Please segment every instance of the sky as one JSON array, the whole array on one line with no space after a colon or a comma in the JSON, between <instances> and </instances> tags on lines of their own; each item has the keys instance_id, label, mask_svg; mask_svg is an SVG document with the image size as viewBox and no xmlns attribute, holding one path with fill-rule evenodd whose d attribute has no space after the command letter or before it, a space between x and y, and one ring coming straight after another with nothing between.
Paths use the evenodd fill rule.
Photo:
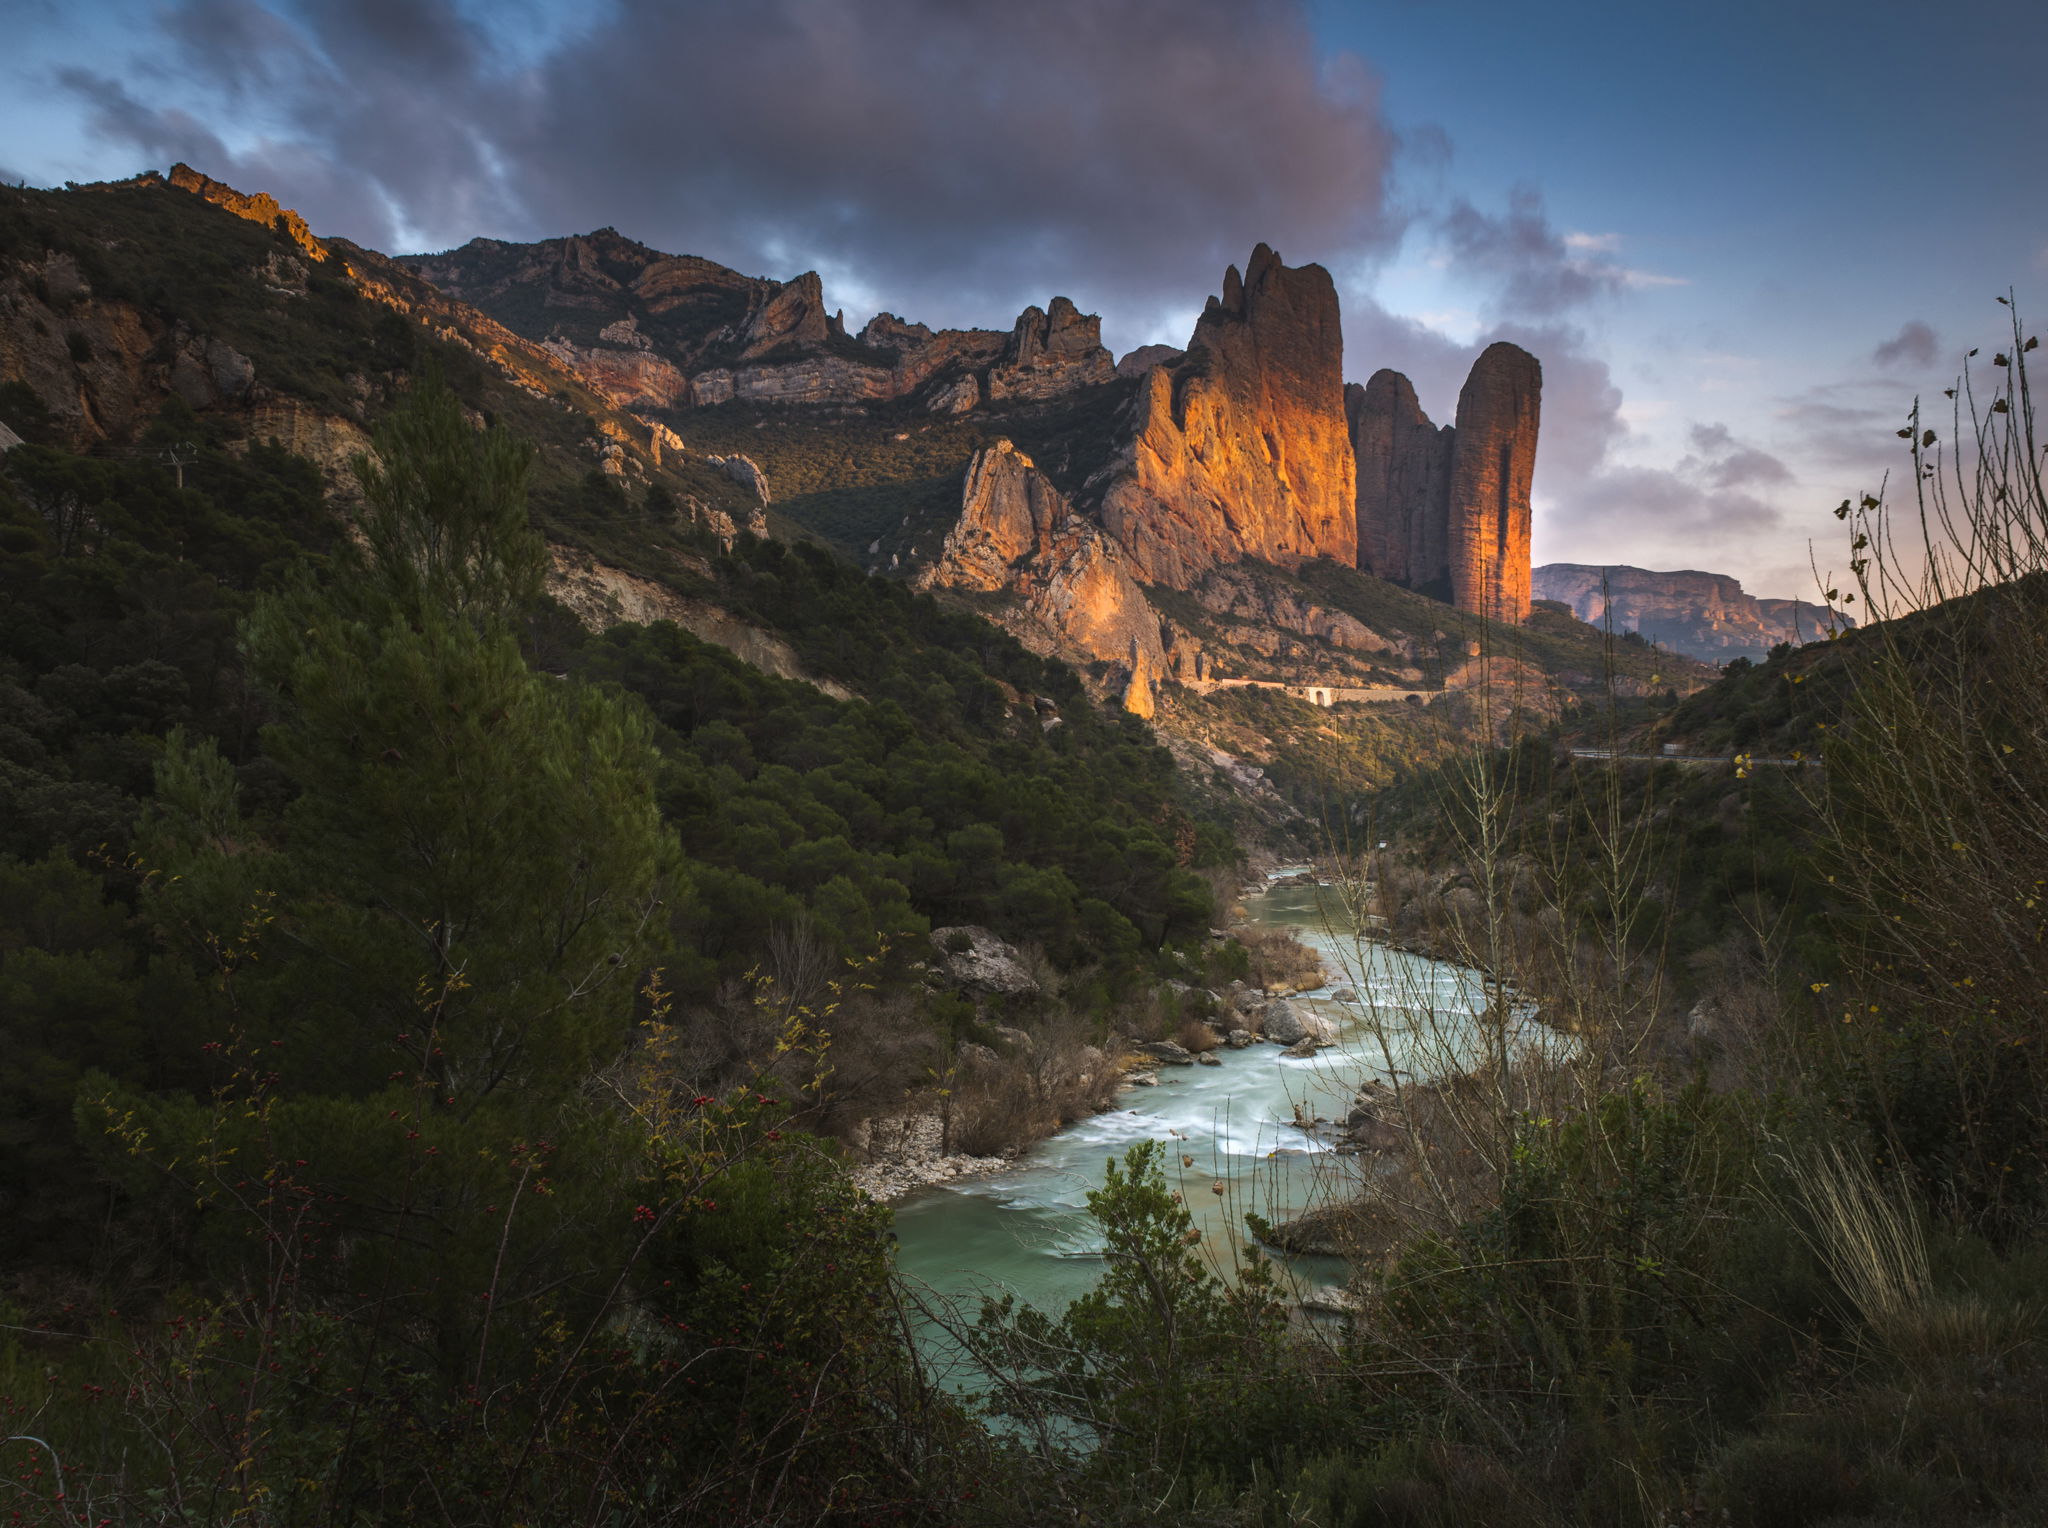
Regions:
<instances>
[{"instance_id":1,"label":"sky","mask_svg":"<svg viewBox=\"0 0 2048 1528\"><path fill-rule=\"evenodd\" d=\"M2048 157L2040 153L2048 3L1996 0L1942 13L1914 0L1725 0L1714 6L1580 0L356 0L0 0L0 179L40 185L115 178L178 161L300 209L316 229L392 252L614 228L652 245L781 279L815 268L854 328L879 309L929 323L999 327L1057 293L1100 315L1111 348L1184 343L1205 298L1258 241L1330 269L1343 301L1347 376L1405 370L1433 418L1448 423L1470 360L1495 338L1524 344L1546 369L1535 493L1535 559L1725 571L1758 595L1809 597L1848 558L1833 505L1910 472L1896 434L1917 396L1940 409L1968 350L2006 335L2005 292L2027 313L2048 298Z\"/></svg>"}]
</instances>

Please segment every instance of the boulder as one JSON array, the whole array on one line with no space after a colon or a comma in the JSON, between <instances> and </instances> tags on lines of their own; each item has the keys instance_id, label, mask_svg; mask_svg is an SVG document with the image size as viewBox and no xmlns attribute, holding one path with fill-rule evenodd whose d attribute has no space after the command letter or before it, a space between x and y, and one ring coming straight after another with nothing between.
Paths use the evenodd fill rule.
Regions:
<instances>
[{"instance_id":1,"label":"boulder","mask_svg":"<svg viewBox=\"0 0 2048 1528\"><path fill-rule=\"evenodd\" d=\"M934 954L933 969L945 980L958 987L998 995L1036 994L1040 989L1017 950L985 928L977 926L958 926L934 929L930 937Z\"/></svg>"},{"instance_id":2,"label":"boulder","mask_svg":"<svg viewBox=\"0 0 2048 1528\"><path fill-rule=\"evenodd\" d=\"M1255 1041L1255 1036L1250 1032L1242 1028L1231 1028L1225 1036L1225 1044L1232 1049L1241 1049L1251 1046Z\"/></svg>"},{"instance_id":3,"label":"boulder","mask_svg":"<svg viewBox=\"0 0 2048 1528\"><path fill-rule=\"evenodd\" d=\"M1134 1042L1130 1049L1135 1053L1167 1064L1178 1065L1191 1065L1195 1057L1186 1049L1173 1041Z\"/></svg>"},{"instance_id":4,"label":"boulder","mask_svg":"<svg viewBox=\"0 0 2048 1528\"><path fill-rule=\"evenodd\" d=\"M1282 1251L1298 1255L1343 1256L1355 1248L1364 1229L1364 1218L1359 1207L1352 1205L1333 1205L1311 1210L1274 1225L1271 1244Z\"/></svg>"},{"instance_id":5,"label":"boulder","mask_svg":"<svg viewBox=\"0 0 2048 1528\"><path fill-rule=\"evenodd\" d=\"M1294 1045L1306 1039L1322 1044L1332 1043L1333 1037L1329 1027L1322 1019L1299 1004L1285 999L1278 999L1267 1006L1261 1017L1261 1029L1266 1039L1284 1045Z\"/></svg>"}]
</instances>

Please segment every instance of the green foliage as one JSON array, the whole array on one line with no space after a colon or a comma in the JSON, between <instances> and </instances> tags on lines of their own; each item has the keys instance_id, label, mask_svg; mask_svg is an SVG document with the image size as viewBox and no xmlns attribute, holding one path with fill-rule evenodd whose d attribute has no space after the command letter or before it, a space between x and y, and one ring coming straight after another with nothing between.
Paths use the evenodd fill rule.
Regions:
<instances>
[{"instance_id":1,"label":"green foliage","mask_svg":"<svg viewBox=\"0 0 2048 1528\"><path fill-rule=\"evenodd\" d=\"M1285 1311L1272 1270L1256 1248L1246 1247L1234 1282L1226 1284L1210 1270L1199 1247L1200 1235L1178 1193L1168 1189L1158 1141L1129 1147L1122 1162L1108 1161L1103 1187L1088 1194L1088 1211L1104 1241L1105 1272L1096 1287L1055 1317L1006 1297L986 1302L970 1340L975 1356L995 1377L994 1408L1033 1431L1048 1446L1084 1441L1094 1448L1084 1467L1111 1494L1134 1501L1157 1495L1198 1465L1248 1480L1283 1457L1306 1397L1294 1358L1284 1347Z\"/></svg>"},{"instance_id":2,"label":"green foliage","mask_svg":"<svg viewBox=\"0 0 2048 1528\"><path fill-rule=\"evenodd\" d=\"M430 611L486 627L498 625L539 597L547 561L545 543L527 521L526 495L533 449L496 427L480 435L472 429L455 394L434 380L422 384L377 427L374 452L353 464L365 498L360 520L366 578L395 609L409 615Z\"/></svg>"},{"instance_id":3,"label":"green foliage","mask_svg":"<svg viewBox=\"0 0 2048 1528\"><path fill-rule=\"evenodd\" d=\"M790 643L808 671L857 691L860 699L834 700L809 684L773 678L675 627L616 628L566 656L571 671L639 695L661 726L660 799L691 861L688 941L668 962L680 994L699 999L754 961L772 929L802 912L847 957L943 924L978 923L1045 949L1060 966L1104 963L1117 984L1132 974L1142 953L1201 936L1211 914L1210 894L1178 849L1188 821L1171 760L1130 718L1095 706L1070 671L1034 656L1003 634L892 583L870 580L821 553L756 543L722 565L721 603ZM1031 697L1053 698L1063 724L1045 730Z\"/></svg>"}]
</instances>

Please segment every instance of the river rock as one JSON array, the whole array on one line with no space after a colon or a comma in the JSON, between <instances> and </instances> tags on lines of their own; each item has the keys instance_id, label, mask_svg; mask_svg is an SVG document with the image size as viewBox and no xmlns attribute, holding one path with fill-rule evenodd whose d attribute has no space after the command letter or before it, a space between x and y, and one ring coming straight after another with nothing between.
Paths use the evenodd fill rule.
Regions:
<instances>
[{"instance_id":1,"label":"river rock","mask_svg":"<svg viewBox=\"0 0 2048 1528\"><path fill-rule=\"evenodd\" d=\"M1222 1064L1219 1058L1210 1052L1204 1052L1196 1055L1195 1059L1198 1064L1205 1066L1216 1067Z\"/></svg>"},{"instance_id":2,"label":"river rock","mask_svg":"<svg viewBox=\"0 0 2048 1528\"><path fill-rule=\"evenodd\" d=\"M1255 1037L1251 1032L1241 1028L1232 1028L1226 1034L1224 1043L1231 1049L1243 1049L1255 1043Z\"/></svg>"},{"instance_id":3,"label":"river rock","mask_svg":"<svg viewBox=\"0 0 2048 1528\"><path fill-rule=\"evenodd\" d=\"M982 926L953 926L933 930L930 937L934 954L933 969L955 986L1000 995L1036 994L1040 989L1017 950ZM964 940L964 948L953 948Z\"/></svg>"},{"instance_id":4,"label":"river rock","mask_svg":"<svg viewBox=\"0 0 2048 1528\"><path fill-rule=\"evenodd\" d=\"M1261 1029L1266 1039L1284 1045L1292 1045L1311 1038L1321 1044L1330 1044L1334 1037L1322 1019L1299 1004L1285 999L1279 999L1269 1004L1261 1016Z\"/></svg>"},{"instance_id":5,"label":"river rock","mask_svg":"<svg viewBox=\"0 0 2048 1528\"><path fill-rule=\"evenodd\" d=\"M1194 1059L1193 1055L1178 1043L1170 1041L1135 1042L1131 1049L1136 1053L1171 1065L1189 1065Z\"/></svg>"},{"instance_id":6,"label":"river rock","mask_svg":"<svg viewBox=\"0 0 2048 1528\"><path fill-rule=\"evenodd\" d=\"M1330 1205L1308 1211L1273 1225L1272 1245L1282 1251L1297 1255L1344 1256L1357 1244L1364 1229L1363 1216L1355 1205Z\"/></svg>"},{"instance_id":7,"label":"river rock","mask_svg":"<svg viewBox=\"0 0 2048 1528\"><path fill-rule=\"evenodd\" d=\"M1313 1036L1305 1036L1301 1040L1285 1048L1281 1053L1284 1058L1301 1059L1313 1057L1327 1043Z\"/></svg>"},{"instance_id":8,"label":"river rock","mask_svg":"<svg viewBox=\"0 0 2048 1528\"><path fill-rule=\"evenodd\" d=\"M1346 1315L1360 1313L1365 1309L1365 1301L1359 1296L1346 1289L1333 1286L1316 1286L1303 1291L1298 1299L1302 1310L1326 1314Z\"/></svg>"}]
</instances>

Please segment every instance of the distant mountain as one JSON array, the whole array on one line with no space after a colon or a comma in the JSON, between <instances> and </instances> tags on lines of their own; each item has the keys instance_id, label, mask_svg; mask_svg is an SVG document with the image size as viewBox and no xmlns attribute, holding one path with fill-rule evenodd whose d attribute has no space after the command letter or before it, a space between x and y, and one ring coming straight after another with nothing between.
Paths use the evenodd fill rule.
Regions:
<instances>
[{"instance_id":1,"label":"distant mountain","mask_svg":"<svg viewBox=\"0 0 2048 1528\"><path fill-rule=\"evenodd\" d=\"M1534 597L1565 604L1582 622L1637 634L1670 650L1710 662L1726 662L1737 657L1761 658L1780 643L1802 644L1824 638L1831 629L1854 628L1854 618L1821 604L1793 599L1761 599L1748 594L1734 577L1695 570L1654 571L1628 566L1601 566L1560 563L1535 568L1531 579Z\"/></svg>"},{"instance_id":2,"label":"distant mountain","mask_svg":"<svg viewBox=\"0 0 2048 1528\"><path fill-rule=\"evenodd\" d=\"M827 311L820 277L809 271L785 282L743 275L699 257L665 254L606 228L524 245L480 238L444 254L401 256L398 262L558 356L619 407L658 410L735 401L850 406L914 397L929 411L950 415L1004 399L1046 399L1113 380L1114 360L1100 342L1100 320L1059 296L1045 309L1027 307L1008 331L934 329L879 313L855 336L847 333L843 311Z\"/></svg>"}]
</instances>

